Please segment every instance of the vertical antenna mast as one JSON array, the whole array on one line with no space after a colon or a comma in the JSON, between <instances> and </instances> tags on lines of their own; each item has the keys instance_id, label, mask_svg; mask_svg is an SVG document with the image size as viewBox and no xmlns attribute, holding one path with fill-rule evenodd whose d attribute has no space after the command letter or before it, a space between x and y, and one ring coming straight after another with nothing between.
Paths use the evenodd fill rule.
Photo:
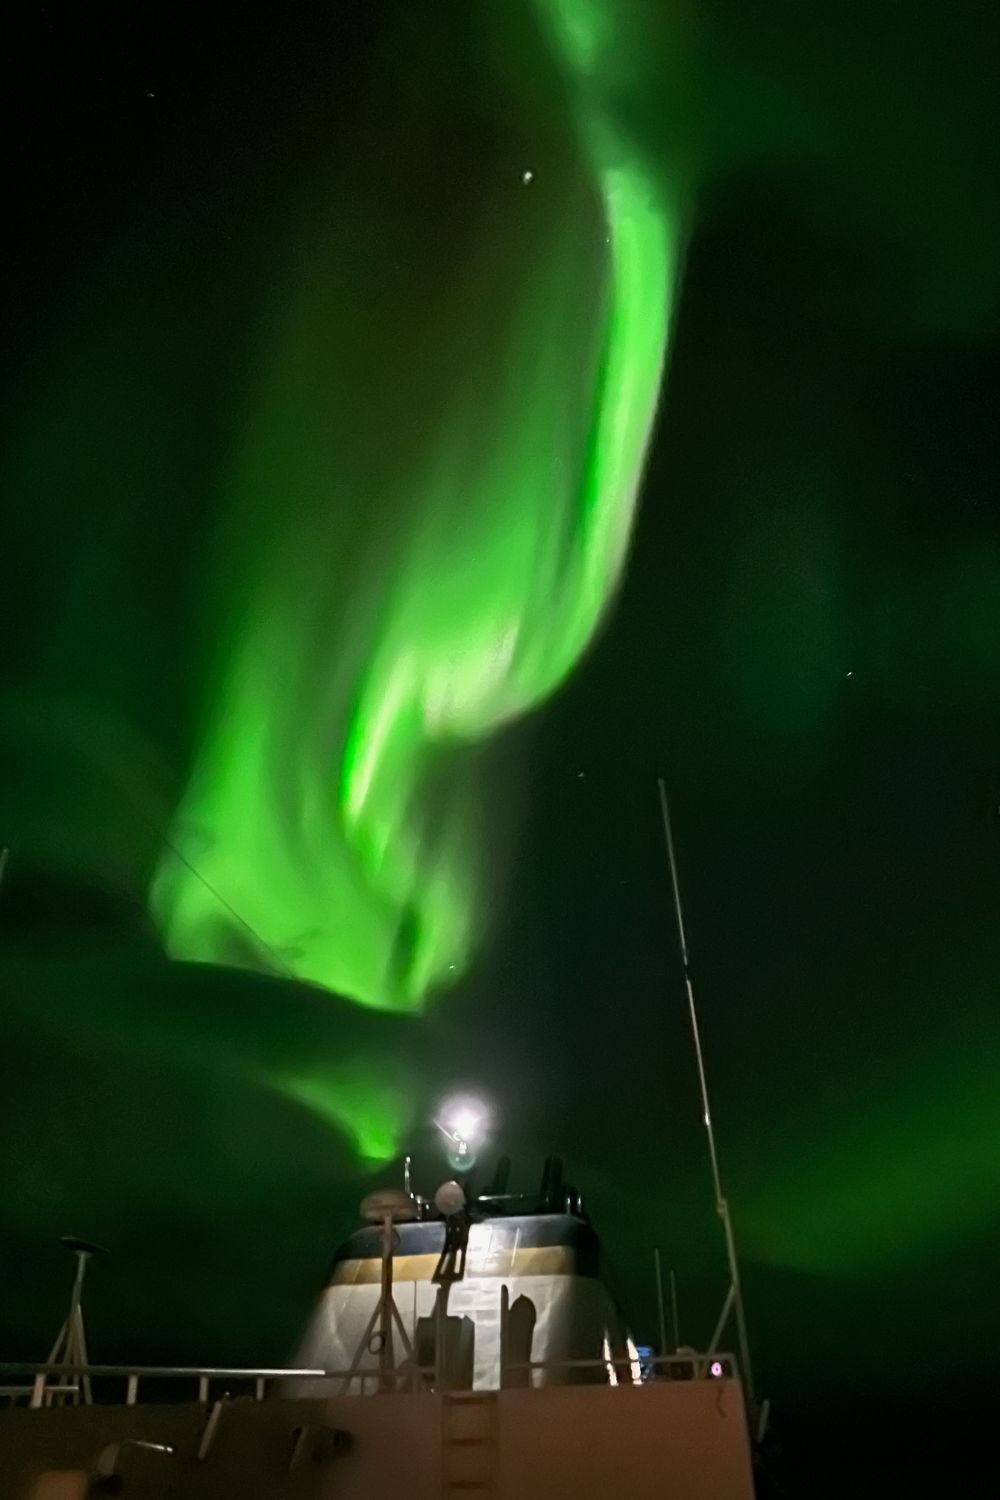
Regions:
<instances>
[{"instance_id":1,"label":"vertical antenna mast","mask_svg":"<svg viewBox=\"0 0 1000 1500\"><path fill-rule=\"evenodd\" d=\"M735 1316L740 1358L748 1402L752 1406L754 1402L754 1389L737 1254L728 1203L723 1193L711 1114L702 1046L683 917L678 876L666 790L663 778L658 778L658 785L671 878L673 896L691 1027L697 1066L704 1122L708 1144L716 1209L722 1223L731 1284L720 1325L724 1324L726 1311L731 1303ZM716 1334L721 1337L721 1325Z\"/></svg>"},{"instance_id":2,"label":"vertical antenna mast","mask_svg":"<svg viewBox=\"0 0 1000 1500\"><path fill-rule=\"evenodd\" d=\"M666 1357L668 1350L664 1304L662 1275L660 1251L658 1247L654 1249L654 1264L656 1281L660 1342L660 1357Z\"/></svg>"}]
</instances>

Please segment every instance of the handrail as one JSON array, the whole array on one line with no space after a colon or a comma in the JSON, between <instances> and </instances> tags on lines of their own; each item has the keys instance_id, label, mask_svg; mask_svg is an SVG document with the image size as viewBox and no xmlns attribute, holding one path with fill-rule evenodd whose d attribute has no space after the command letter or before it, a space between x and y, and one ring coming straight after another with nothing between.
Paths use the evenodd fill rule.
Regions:
<instances>
[{"instance_id":1,"label":"handrail","mask_svg":"<svg viewBox=\"0 0 1000 1500\"><path fill-rule=\"evenodd\" d=\"M613 1356L609 1358L593 1358L569 1360L531 1361L519 1363L508 1363L504 1368L511 1370L558 1368L606 1368L610 1365L616 1368L629 1368L635 1361L631 1356ZM707 1363L734 1364L734 1356L724 1353L702 1353L695 1351L689 1354L678 1354L654 1357L644 1362L648 1365L673 1365L688 1366Z\"/></svg>"},{"instance_id":2,"label":"handrail","mask_svg":"<svg viewBox=\"0 0 1000 1500\"><path fill-rule=\"evenodd\" d=\"M136 1375L140 1377L163 1378L179 1378L278 1379L315 1378L327 1376L328 1371L312 1368L299 1369L283 1367L269 1368L241 1367L149 1366L134 1364L52 1364L22 1361L18 1362L0 1362L0 1375L8 1373L57 1374L87 1374L95 1377Z\"/></svg>"},{"instance_id":3,"label":"handrail","mask_svg":"<svg viewBox=\"0 0 1000 1500\"><path fill-rule=\"evenodd\" d=\"M0 1362L0 1375L24 1373L35 1375L86 1374L92 1377L187 1378L266 1380L302 1379L343 1379L350 1372L317 1368L197 1366L147 1366L136 1364L73 1364L26 1361ZM608 1364L626 1369L634 1361L630 1355L615 1355L609 1358L557 1359L507 1363L505 1368L511 1370L540 1369L605 1368ZM735 1356L725 1352L693 1351L654 1356L645 1362L652 1366L689 1365L708 1362L735 1365ZM419 1367L422 1373L433 1373L433 1366ZM361 1370L358 1375L374 1372Z\"/></svg>"},{"instance_id":4,"label":"handrail","mask_svg":"<svg viewBox=\"0 0 1000 1500\"><path fill-rule=\"evenodd\" d=\"M67 1363L0 1362L0 1377L13 1374L30 1374L34 1383L24 1391L0 1387L0 1398L16 1402L18 1394L28 1394L30 1408L37 1409L79 1395L82 1387L86 1404L90 1404L90 1381L110 1378L125 1381L124 1405L137 1405L140 1379L197 1381L197 1398L200 1403L208 1402L211 1381L242 1381L253 1385L253 1400L264 1399L268 1382L323 1378L327 1372L313 1368L156 1366L71 1364ZM65 1384L66 1377L76 1377L76 1385Z\"/></svg>"},{"instance_id":5,"label":"handrail","mask_svg":"<svg viewBox=\"0 0 1000 1500\"><path fill-rule=\"evenodd\" d=\"M141 1366L130 1364L94 1364L38 1363L24 1362L0 1362L0 1375L31 1374L34 1384L25 1387L0 1389L0 1396L30 1395L30 1407L37 1409L79 1390L79 1386L48 1386L49 1377L73 1376L82 1379L118 1378L126 1382L124 1404L131 1407L137 1403L140 1380L197 1380L199 1402L208 1402L210 1382L222 1380L246 1382L253 1385L253 1400L263 1400L268 1382L305 1381L340 1381L345 1395L357 1381L360 1394L365 1395L366 1384L379 1376L376 1369L330 1370L311 1368L199 1366ZM646 1362L649 1369L670 1371L675 1368L688 1371L694 1381L737 1376L736 1360L731 1354L693 1351L656 1356ZM632 1373L633 1357L616 1355L609 1358L555 1359L505 1363L500 1373L500 1388L504 1388L506 1376L512 1372L609 1371ZM435 1389L436 1373L434 1367L410 1365L400 1371L400 1389ZM637 1383L626 1378L621 1385Z\"/></svg>"}]
</instances>

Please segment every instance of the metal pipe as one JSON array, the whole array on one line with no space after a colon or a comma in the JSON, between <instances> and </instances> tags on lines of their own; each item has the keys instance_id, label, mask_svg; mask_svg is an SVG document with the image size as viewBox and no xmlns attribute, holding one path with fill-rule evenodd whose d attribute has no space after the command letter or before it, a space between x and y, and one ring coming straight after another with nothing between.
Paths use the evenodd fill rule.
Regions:
<instances>
[{"instance_id":1,"label":"metal pipe","mask_svg":"<svg viewBox=\"0 0 1000 1500\"><path fill-rule=\"evenodd\" d=\"M517 1362L508 1365L508 1369L514 1370L525 1369L545 1369L604 1368L609 1362L607 1355L602 1357L570 1360L548 1360ZM693 1350L689 1353L678 1353L661 1358L657 1356L651 1361L655 1365L671 1365L688 1366L699 1361L703 1362L709 1358L708 1353ZM610 1362L617 1366L628 1367L631 1358L627 1354L622 1356L612 1355ZM714 1358L719 1361L734 1361L734 1356L728 1352L716 1352Z\"/></svg>"},{"instance_id":2,"label":"metal pipe","mask_svg":"<svg viewBox=\"0 0 1000 1500\"><path fill-rule=\"evenodd\" d=\"M499 1368L498 1384L500 1389L504 1388L509 1351L508 1347L509 1335L509 1290L507 1284L503 1282L500 1291Z\"/></svg>"},{"instance_id":3,"label":"metal pipe","mask_svg":"<svg viewBox=\"0 0 1000 1500\"><path fill-rule=\"evenodd\" d=\"M194 1367L88 1364L85 1371L92 1377L136 1375L141 1378L153 1377L166 1378L245 1379L249 1381L261 1378L269 1380L324 1377L329 1373L325 1370L312 1368ZM0 1374L13 1373L30 1373L34 1375L78 1374L81 1367L77 1364L21 1362L0 1362Z\"/></svg>"},{"instance_id":4,"label":"metal pipe","mask_svg":"<svg viewBox=\"0 0 1000 1500\"><path fill-rule=\"evenodd\" d=\"M392 1344L392 1321L391 1317L393 1272L392 1259L392 1249L393 1223L391 1214L386 1214L383 1221L382 1232L381 1296L379 1312L379 1334L380 1340L379 1355L380 1385L382 1390L391 1390L395 1382L389 1378L395 1367Z\"/></svg>"},{"instance_id":5,"label":"metal pipe","mask_svg":"<svg viewBox=\"0 0 1000 1500\"><path fill-rule=\"evenodd\" d=\"M98 1453L94 1466L94 1473L97 1478L110 1478L118 1472L117 1465L122 1447L130 1447L167 1456L171 1456L176 1452L172 1444L163 1443L139 1439L123 1439L106 1445Z\"/></svg>"},{"instance_id":6,"label":"metal pipe","mask_svg":"<svg viewBox=\"0 0 1000 1500\"><path fill-rule=\"evenodd\" d=\"M731 1283L707 1351L707 1357L712 1358L716 1353L717 1347L733 1304L735 1297L735 1288Z\"/></svg>"},{"instance_id":7,"label":"metal pipe","mask_svg":"<svg viewBox=\"0 0 1000 1500\"><path fill-rule=\"evenodd\" d=\"M673 897L690 1019L703 1111L703 1121L706 1131L716 1205L724 1202L713 1127L711 1116L707 1083L697 1010L690 971L690 963L681 903L677 868L665 785L661 777L658 783L671 878Z\"/></svg>"},{"instance_id":8,"label":"metal pipe","mask_svg":"<svg viewBox=\"0 0 1000 1500\"><path fill-rule=\"evenodd\" d=\"M343 1380L349 1375L371 1377L373 1372L320 1369L202 1369L191 1367L151 1367L92 1365L86 1368L91 1376L114 1376L127 1377L133 1373L139 1381L148 1378L191 1378L202 1375L206 1378L245 1379L249 1381L259 1376L271 1380L292 1379ZM0 1372L37 1372L37 1381L41 1382L49 1373L79 1373L79 1367L37 1366L29 1362L0 1364ZM534 1361L532 1367L569 1367L604 1366L604 1358ZM692 1355L675 1354L654 1357L654 1363L690 1363ZM433 1373L432 1366L420 1366L422 1373ZM527 1368L526 1364L511 1364L509 1368ZM719 1354L717 1358L732 1358L731 1353ZM628 1364L627 1356L619 1362Z\"/></svg>"},{"instance_id":9,"label":"metal pipe","mask_svg":"<svg viewBox=\"0 0 1000 1500\"><path fill-rule=\"evenodd\" d=\"M435 1308L435 1371L434 1380L436 1390L441 1391L445 1389L446 1377L446 1369L445 1346L447 1329L446 1314L446 1297L447 1283L443 1283L438 1287Z\"/></svg>"},{"instance_id":10,"label":"metal pipe","mask_svg":"<svg viewBox=\"0 0 1000 1500\"><path fill-rule=\"evenodd\" d=\"M663 1288L660 1251L658 1247L654 1249L654 1261L658 1308L658 1314L660 1341L660 1356L667 1355L667 1345Z\"/></svg>"},{"instance_id":11,"label":"metal pipe","mask_svg":"<svg viewBox=\"0 0 1000 1500\"><path fill-rule=\"evenodd\" d=\"M658 778L658 786L668 857L690 1022L695 1052L717 1213L722 1221L740 1352L740 1359L749 1405L754 1405L753 1380L737 1253L728 1204L723 1192L709 1101L708 1087L681 902L679 882L668 803L663 778Z\"/></svg>"},{"instance_id":12,"label":"metal pipe","mask_svg":"<svg viewBox=\"0 0 1000 1500\"><path fill-rule=\"evenodd\" d=\"M367 1382L375 1381L377 1390L379 1375L377 1370L343 1370L291 1369L256 1371L249 1369L223 1370L211 1370L212 1378L250 1379L258 1376L269 1380L304 1379L342 1382L345 1387L356 1380L361 1386L361 1395ZM706 1378L703 1373L713 1359L739 1367L732 1353L711 1350L655 1356L651 1362L654 1368L694 1368L700 1378ZM526 1371L605 1369L610 1361L606 1357L570 1360L504 1361L504 1374ZM187 1367L160 1367L90 1366L87 1371L93 1375L114 1375L134 1378L138 1382L145 1377L189 1379L200 1371ZM44 1403L46 1373L40 1366L31 1390L31 1406L40 1408ZM611 1355L610 1362L615 1369L628 1370L631 1357ZM414 1366L414 1373L430 1380L439 1374L433 1366ZM0 1372L11 1369L19 1371L36 1369L29 1363L0 1365ZM208 1373L204 1373L199 1395L202 1405L207 1403ZM49 1367L49 1373L67 1373L61 1366Z\"/></svg>"},{"instance_id":13,"label":"metal pipe","mask_svg":"<svg viewBox=\"0 0 1000 1500\"><path fill-rule=\"evenodd\" d=\"M195 1370L151 1367L91 1366L87 1368L92 1375L113 1375L126 1376L133 1372L139 1380L149 1377L166 1378L175 1375L189 1378L199 1372ZM267 1379L287 1378L320 1380L344 1380L347 1376L372 1378L374 1372L318 1369L266 1371ZM604 1358L534 1361L533 1365L539 1367L572 1367L605 1364ZM694 1356L706 1351L696 1351L692 1354L670 1354L666 1356L654 1356L653 1363L689 1363ZM212 1374L230 1378L251 1377L256 1373L251 1370L227 1371L212 1371ZM420 1366L421 1373L433 1374L433 1366ZM36 1368L28 1363L14 1367L20 1370L30 1370ZM508 1368L525 1368L525 1364L511 1364ZM732 1358L731 1352L716 1356L720 1358ZM627 1355L619 1362L628 1363ZM61 1367L55 1367L57 1374Z\"/></svg>"},{"instance_id":14,"label":"metal pipe","mask_svg":"<svg viewBox=\"0 0 1000 1500\"><path fill-rule=\"evenodd\" d=\"M678 1307L677 1290L675 1273L672 1268L669 1273L670 1284L672 1331L673 1349L676 1351L680 1344Z\"/></svg>"},{"instance_id":15,"label":"metal pipe","mask_svg":"<svg viewBox=\"0 0 1000 1500\"><path fill-rule=\"evenodd\" d=\"M225 1402L223 1398L215 1401L211 1409L203 1431L197 1452L197 1460L202 1461L207 1460L221 1417Z\"/></svg>"}]
</instances>

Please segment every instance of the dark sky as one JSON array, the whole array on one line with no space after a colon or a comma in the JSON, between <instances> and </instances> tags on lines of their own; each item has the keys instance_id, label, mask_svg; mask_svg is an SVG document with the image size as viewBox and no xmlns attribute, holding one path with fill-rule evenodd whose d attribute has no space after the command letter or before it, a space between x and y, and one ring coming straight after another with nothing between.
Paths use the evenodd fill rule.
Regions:
<instances>
[{"instance_id":1,"label":"dark sky","mask_svg":"<svg viewBox=\"0 0 1000 1500\"><path fill-rule=\"evenodd\" d=\"M930 1367L958 1410L999 1330L993 1282L1000 1188L1000 935L1000 712L995 647L1000 581L996 399L1000 337L1000 248L993 8L974 4L792 4L635 7L648 33L645 72L618 106L653 155L699 184L669 371L626 580L599 640L553 701L494 745L496 814L514 846L484 953L466 981L419 1022L381 1016L285 982L164 961L142 903L160 837L193 755L204 644L197 588L228 420L243 399L248 340L299 203L321 193L326 150L350 173L356 152L409 218L461 194L503 135L477 6L409 5L208 6L196 27L171 9L19 7L8 60L3 521L4 606L0 837L13 851L1 895L0 1330L10 1356L42 1354L59 1322L66 1275L54 1237L74 1230L114 1248L94 1275L90 1345L103 1358L281 1360L367 1180L341 1141L262 1082L275 1060L365 1059L365 1068L409 1066L427 1103L455 1077L491 1093L522 1182L558 1147L591 1204L623 1291L652 1332L651 1246L677 1267L691 1340L707 1334L722 1279L669 904L654 778L669 783L725 1175L747 1264L747 1301L762 1382L788 1410L857 1392L919 1406ZM437 163L414 185L390 150L399 88Z\"/></svg>"}]
</instances>

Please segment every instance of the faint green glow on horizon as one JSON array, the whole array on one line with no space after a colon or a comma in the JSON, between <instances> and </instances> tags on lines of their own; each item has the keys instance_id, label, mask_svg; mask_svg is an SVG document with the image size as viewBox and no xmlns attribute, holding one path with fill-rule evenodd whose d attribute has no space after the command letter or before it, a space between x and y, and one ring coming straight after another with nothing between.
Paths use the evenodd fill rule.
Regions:
<instances>
[{"instance_id":1,"label":"faint green glow on horizon","mask_svg":"<svg viewBox=\"0 0 1000 1500\"><path fill-rule=\"evenodd\" d=\"M415 487L411 523L380 541L354 577L328 534L299 521L282 487L280 426L303 420L291 377L304 364L294 340L317 338L312 316L293 326L255 415L241 471L258 496L272 478L290 522L249 564L218 686L171 837L155 878L151 900L170 952L179 957L285 971L373 1007L408 1012L466 971L483 930L479 873L489 854L478 846L473 747L544 700L567 678L595 631L621 576L661 380L678 247L677 218L644 164L592 93L612 46L613 10L608 4L539 3L572 91L582 190L547 181L531 161L517 192L546 195L527 272L507 317L488 409L460 389L427 437L420 470L397 481ZM333 460L328 472L308 474L309 494L326 484L331 516L344 491ZM365 1154L380 1132L355 1125ZM287 1091L302 1100L316 1096L299 1082ZM342 595L336 629L322 628Z\"/></svg>"},{"instance_id":2,"label":"faint green glow on horizon","mask_svg":"<svg viewBox=\"0 0 1000 1500\"><path fill-rule=\"evenodd\" d=\"M864 1273L918 1259L955 1236L979 1231L990 1222L991 1202L982 1187L1000 1175L1000 1132L997 1128L996 1058L988 1051L944 1044L931 1055L902 1053L897 1072L880 1092L869 1077L852 1078L839 1087L837 1112L810 1117L802 1134L807 1150L787 1124L769 1152L766 1137L761 1140L761 1156L778 1164L778 1170L750 1190L740 1216L744 1247L753 1259L815 1273Z\"/></svg>"}]
</instances>

